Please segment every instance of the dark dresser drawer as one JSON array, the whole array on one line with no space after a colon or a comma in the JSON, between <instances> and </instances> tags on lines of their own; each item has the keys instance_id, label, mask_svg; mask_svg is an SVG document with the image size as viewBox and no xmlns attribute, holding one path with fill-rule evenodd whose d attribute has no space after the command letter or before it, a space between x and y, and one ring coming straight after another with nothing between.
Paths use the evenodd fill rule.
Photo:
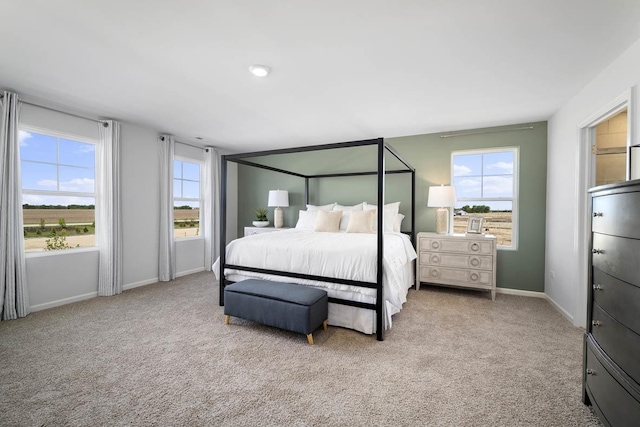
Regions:
<instances>
[{"instance_id":1,"label":"dark dresser drawer","mask_svg":"<svg viewBox=\"0 0 640 427\"><path fill-rule=\"evenodd\" d=\"M596 233L594 233L592 247L592 263L594 267L616 278L635 285L640 285L640 276L639 272L640 262L640 240L619 237Z\"/></svg>"},{"instance_id":2,"label":"dark dresser drawer","mask_svg":"<svg viewBox=\"0 0 640 427\"><path fill-rule=\"evenodd\" d=\"M640 404L617 380L604 366L602 362L596 357L595 352L600 353L587 338L586 355L586 387L592 402L598 410L605 418L609 425L617 427L622 426L637 427L640 422Z\"/></svg>"},{"instance_id":3,"label":"dark dresser drawer","mask_svg":"<svg viewBox=\"0 0 640 427\"><path fill-rule=\"evenodd\" d=\"M617 279L604 273L594 267L593 272L593 301L614 318L635 332L640 334L640 287L635 286Z\"/></svg>"},{"instance_id":4,"label":"dark dresser drawer","mask_svg":"<svg viewBox=\"0 0 640 427\"><path fill-rule=\"evenodd\" d=\"M592 320L591 333L601 347L616 364L632 378L640 384L640 336L615 320L598 305L594 303L592 314Z\"/></svg>"},{"instance_id":5,"label":"dark dresser drawer","mask_svg":"<svg viewBox=\"0 0 640 427\"><path fill-rule=\"evenodd\" d=\"M640 229L638 216L640 212L640 196L637 191L599 196L593 198L593 206L592 229L593 232L625 237L640 239Z\"/></svg>"}]
</instances>

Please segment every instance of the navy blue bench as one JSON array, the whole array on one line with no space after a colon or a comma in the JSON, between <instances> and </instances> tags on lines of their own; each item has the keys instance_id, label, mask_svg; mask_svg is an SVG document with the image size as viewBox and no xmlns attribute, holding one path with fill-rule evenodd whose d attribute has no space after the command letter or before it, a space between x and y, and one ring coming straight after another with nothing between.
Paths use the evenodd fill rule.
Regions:
<instances>
[{"instance_id":1,"label":"navy blue bench","mask_svg":"<svg viewBox=\"0 0 640 427\"><path fill-rule=\"evenodd\" d=\"M328 297L326 291L301 285L256 279L250 279L229 285L224 288L224 304L225 324L229 324L230 318L232 316L291 331L306 334L310 345L314 345L312 333L321 325L327 330L328 306Z\"/></svg>"}]
</instances>

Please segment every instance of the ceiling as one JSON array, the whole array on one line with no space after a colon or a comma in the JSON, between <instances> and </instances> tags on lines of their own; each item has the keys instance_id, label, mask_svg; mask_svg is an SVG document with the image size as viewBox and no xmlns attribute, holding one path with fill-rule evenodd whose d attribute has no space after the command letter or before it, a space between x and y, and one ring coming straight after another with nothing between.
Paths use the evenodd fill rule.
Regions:
<instances>
[{"instance_id":1,"label":"ceiling","mask_svg":"<svg viewBox=\"0 0 640 427\"><path fill-rule=\"evenodd\" d=\"M271 0L107 0L0 0L0 88L13 90L30 99L67 107L93 115L136 123L173 135L186 142L213 145L234 152L440 132L546 120L609 64L640 37L640 1L634 0L411 0ZM273 69L271 76L261 80L248 73L249 64L267 64Z\"/></svg>"}]
</instances>

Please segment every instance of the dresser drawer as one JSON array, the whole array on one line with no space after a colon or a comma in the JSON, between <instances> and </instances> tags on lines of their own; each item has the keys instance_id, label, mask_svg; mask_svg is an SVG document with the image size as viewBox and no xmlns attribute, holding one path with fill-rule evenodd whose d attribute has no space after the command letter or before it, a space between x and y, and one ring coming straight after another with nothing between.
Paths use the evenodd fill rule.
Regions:
<instances>
[{"instance_id":1,"label":"dresser drawer","mask_svg":"<svg viewBox=\"0 0 640 427\"><path fill-rule=\"evenodd\" d=\"M420 252L420 261L421 265L463 268L470 268L490 270L493 268L493 256L488 256L455 254L440 252Z\"/></svg>"},{"instance_id":2,"label":"dresser drawer","mask_svg":"<svg viewBox=\"0 0 640 427\"><path fill-rule=\"evenodd\" d=\"M613 361L624 371L637 382L640 383L640 336L629 329L614 319L599 306L594 303L592 314L592 324L590 328L592 334L598 343Z\"/></svg>"},{"instance_id":3,"label":"dresser drawer","mask_svg":"<svg viewBox=\"0 0 640 427\"><path fill-rule=\"evenodd\" d=\"M491 255L493 251L494 240L488 240L484 241L476 239L470 240L462 238L449 239L427 238L422 237L420 240L420 251L445 252L452 252L476 254Z\"/></svg>"},{"instance_id":4,"label":"dresser drawer","mask_svg":"<svg viewBox=\"0 0 640 427\"><path fill-rule=\"evenodd\" d=\"M593 197L593 206L592 229L595 232L612 235L636 238L640 239L640 192L626 192L628 193L613 194Z\"/></svg>"},{"instance_id":5,"label":"dresser drawer","mask_svg":"<svg viewBox=\"0 0 640 427\"><path fill-rule=\"evenodd\" d=\"M593 238L592 263L594 267L616 278L635 285L640 285L640 274L638 274L638 269L640 265L640 240L637 240L594 233Z\"/></svg>"},{"instance_id":6,"label":"dresser drawer","mask_svg":"<svg viewBox=\"0 0 640 427\"><path fill-rule=\"evenodd\" d=\"M640 287L634 286L610 276L595 268L593 270L593 301L614 318L636 333L640 334Z\"/></svg>"},{"instance_id":7,"label":"dresser drawer","mask_svg":"<svg viewBox=\"0 0 640 427\"><path fill-rule=\"evenodd\" d=\"M592 348L591 342L587 339L586 356L586 386L593 403L605 417L607 422L612 426L638 426L638 420L640 420L640 404L609 372L595 355L596 349Z\"/></svg>"},{"instance_id":8,"label":"dresser drawer","mask_svg":"<svg viewBox=\"0 0 640 427\"><path fill-rule=\"evenodd\" d=\"M454 269L435 267L421 266L420 271L420 280L424 282L480 287L487 288L487 289L492 288L492 275L491 271L473 270L466 270Z\"/></svg>"}]
</instances>

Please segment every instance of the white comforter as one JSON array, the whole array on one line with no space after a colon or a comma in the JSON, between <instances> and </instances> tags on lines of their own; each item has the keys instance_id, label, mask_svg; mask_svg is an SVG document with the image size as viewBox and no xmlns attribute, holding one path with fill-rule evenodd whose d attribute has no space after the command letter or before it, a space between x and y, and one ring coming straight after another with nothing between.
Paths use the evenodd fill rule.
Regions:
<instances>
[{"instance_id":1,"label":"white comforter","mask_svg":"<svg viewBox=\"0 0 640 427\"><path fill-rule=\"evenodd\" d=\"M226 250L226 260L227 264L355 280L376 283L377 242L375 234L342 233L326 233L292 229L277 232L257 234L235 240L228 244ZM400 233L385 233L384 238L383 280L387 327L391 324L391 315L399 311L406 300L408 289L412 284L407 278L406 265L416 259L416 253L408 237ZM230 269L226 269L226 277L232 280L234 275L284 281L326 288L330 296L343 297L350 294L350 299L365 302L375 302L376 290L369 288L268 275ZM219 278L219 258L213 266L216 277Z\"/></svg>"}]
</instances>

